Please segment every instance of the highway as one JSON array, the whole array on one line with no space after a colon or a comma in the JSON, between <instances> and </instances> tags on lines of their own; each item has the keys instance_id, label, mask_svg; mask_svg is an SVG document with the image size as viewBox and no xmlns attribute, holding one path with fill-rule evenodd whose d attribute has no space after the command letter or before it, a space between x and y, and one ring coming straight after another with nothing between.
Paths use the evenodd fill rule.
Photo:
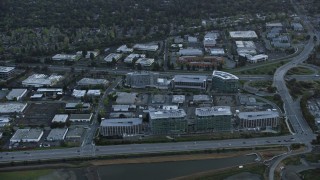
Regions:
<instances>
[{"instance_id":1,"label":"highway","mask_svg":"<svg viewBox=\"0 0 320 180\"><path fill-rule=\"evenodd\" d=\"M304 137L299 136L289 135L290 136L270 137L261 138L243 139L234 139L211 141L207 141L166 143L140 144L117 145L107 146L97 146L94 148L94 152L90 151L81 151L82 147L58 149L39 150L27 151L0 152L0 163L15 161L34 161L52 159L77 158L75 157L94 157L108 155L133 154L144 154L164 152L182 151L199 150L223 148L251 147L267 145L288 145L294 143L304 143Z\"/></svg>"}]
</instances>

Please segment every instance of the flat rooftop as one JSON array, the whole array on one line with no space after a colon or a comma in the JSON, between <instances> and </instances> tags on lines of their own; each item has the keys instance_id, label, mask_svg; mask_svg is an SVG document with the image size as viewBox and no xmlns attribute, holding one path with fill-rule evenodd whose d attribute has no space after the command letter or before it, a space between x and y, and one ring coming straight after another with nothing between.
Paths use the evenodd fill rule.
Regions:
<instances>
[{"instance_id":1,"label":"flat rooftop","mask_svg":"<svg viewBox=\"0 0 320 180\"><path fill-rule=\"evenodd\" d=\"M58 122L65 123L66 122L68 118L68 114L56 114L52 120L52 122Z\"/></svg>"},{"instance_id":2,"label":"flat rooftop","mask_svg":"<svg viewBox=\"0 0 320 180\"><path fill-rule=\"evenodd\" d=\"M258 37L255 31L230 31L229 33L232 38L258 38Z\"/></svg>"},{"instance_id":3,"label":"flat rooftop","mask_svg":"<svg viewBox=\"0 0 320 180\"><path fill-rule=\"evenodd\" d=\"M210 107L196 108L195 112L196 116L204 117L209 116L226 116L226 115L230 116L232 115L231 111L230 106L213 106L215 107Z\"/></svg>"},{"instance_id":4,"label":"flat rooftop","mask_svg":"<svg viewBox=\"0 0 320 180\"><path fill-rule=\"evenodd\" d=\"M85 129L81 127L73 127L69 128L69 129L66 135L66 138L80 138L84 135L85 131Z\"/></svg>"},{"instance_id":5,"label":"flat rooftop","mask_svg":"<svg viewBox=\"0 0 320 180\"><path fill-rule=\"evenodd\" d=\"M212 99L207 95L194 95L193 97L193 101L209 101Z\"/></svg>"},{"instance_id":6,"label":"flat rooftop","mask_svg":"<svg viewBox=\"0 0 320 180\"><path fill-rule=\"evenodd\" d=\"M63 140L65 137L68 131L68 128L58 128L54 129L51 129L50 133L49 134L46 139L49 140Z\"/></svg>"},{"instance_id":7,"label":"flat rooftop","mask_svg":"<svg viewBox=\"0 0 320 180\"><path fill-rule=\"evenodd\" d=\"M253 41L235 41L237 48L249 48L256 49L256 46Z\"/></svg>"},{"instance_id":8,"label":"flat rooftop","mask_svg":"<svg viewBox=\"0 0 320 180\"><path fill-rule=\"evenodd\" d=\"M105 85L109 82L105 79L98 79L88 78L84 78L77 82L78 85Z\"/></svg>"},{"instance_id":9,"label":"flat rooftop","mask_svg":"<svg viewBox=\"0 0 320 180\"><path fill-rule=\"evenodd\" d=\"M23 112L26 107L27 107L27 103L0 103L0 114L3 113L3 114L8 113L12 113L16 112L19 113Z\"/></svg>"},{"instance_id":10,"label":"flat rooftop","mask_svg":"<svg viewBox=\"0 0 320 180\"><path fill-rule=\"evenodd\" d=\"M28 129L18 129L15 133L10 140L11 141L17 141L27 139L25 140L30 139L37 139L41 136L43 135L43 131L40 129L30 129L26 128Z\"/></svg>"},{"instance_id":11,"label":"flat rooftop","mask_svg":"<svg viewBox=\"0 0 320 180\"><path fill-rule=\"evenodd\" d=\"M172 98L172 102L175 103L183 103L185 100L185 95L173 95Z\"/></svg>"},{"instance_id":12,"label":"flat rooftop","mask_svg":"<svg viewBox=\"0 0 320 180\"><path fill-rule=\"evenodd\" d=\"M217 77L225 80L232 79L236 80L240 79L236 76L230 73L225 72L221 71L213 71L213 72L212 76L215 77Z\"/></svg>"},{"instance_id":13,"label":"flat rooftop","mask_svg":"<svg viewBox=\"0 0 320 180\"><path fill-rule=\"evenodd\" d=\"M275 118L279 117L279 113L276 111L259 111L255 112L239 112L238 116L240 119L253 120L260 119Z\"/></svg>"},{"instance_id":14,"label":"flat rooftop","mask_svg":"<svg viewBox=\"0 0 320 180\"><path fill-rule=\"evenodd\" d=\"M138 125L142 124L142 119L138 118L118 118L114 119L107 119L102 121L100 125L102 127L109 127L126 126L131 126Z\"/></svg>"},{"instance_id":15,"label":"flat rooftop","mask_svg":"<svg viewBox=\"0 0 320 180\"><path fill-rule=\"evenodd\" d=\"M178 118L182 118L186 117L186 113L183 109L179 109L175 110L175 109L173 110L164 110L150 111L149 113L150 119L165 119Z\"/></svg>"},{"instance_id":16,"label":"flat rooftop","mask_svg":"<svg viewBox=\"0 0 320 180\"><path fill-rule=\"evenodd\" d=\"M15 67L10 67L0 66L0 73L7 73L15 69Z\"/></svg>"},{"instance_id":17,"label":"flat rooftop","mask_svg":"<svg viewBox=\"0 0 320 180\"><path fill-rule=\"evenodd\" d=\"M12 100L12 99L20 97L24 95L25 93L26 95L27 89L12 89L6 97L7 99Z\"/></svg>"},{"instance_id":18,"label":"flat rooftop","mask_svg":"<svg viewBox=\"0 0 320 180\"><path fill-rule=\"evenodd\" d=\"M201 83L207 80L207 76L197 75L175 75L173 79L174 82L201 82Z\"/></svg>"}]
</instances>

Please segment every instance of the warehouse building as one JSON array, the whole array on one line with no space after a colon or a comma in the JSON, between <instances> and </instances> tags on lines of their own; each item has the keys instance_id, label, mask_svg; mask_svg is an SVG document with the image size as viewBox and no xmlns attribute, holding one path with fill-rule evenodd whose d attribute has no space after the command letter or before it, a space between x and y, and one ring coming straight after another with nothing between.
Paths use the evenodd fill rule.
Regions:
<instances>
[{"instance_id":1,"label":"warehouse building","mask_svg":"<svg viewBox=\"0 0 320 180\"><path fill-rule=\"evenodd\" d=\"M48 141L60 141L64 140L68 131L68 128L58 128L54 129L51 129L50 133L49 134L46 139Z\"/></svg>"},{"instance_id":2,"label":"warehouse building","mask_svg":"<svg viewBox=\"0 0 320 180\"><path fill-rule=\"evenodd\" d=\"M272 128L280 126L279 125L280 117L278 112L274 111L260 111L256 112L239 112L238 115L239 127L244 129L249 128L261 128L272 127Z\"/></svg>"},{"instance_id":3,"label":"warehouse building","mask_svg":"<svg viewBox=\"0 0 320 180\"><path fill-rule=\"evenodd\" d=\"M140 58L135 62L135 66L136 65L140 64L142 68L143 67L151 67L155 61L153 58Z\"/></svg>"},{"instance_id":4,"label":"warehouse building","mask_svg":"<svg viewBox=\"0 0 320 180\"><path fill-rule=\"evenodd\" d=\"M100 132L102 136L117 136L132 135L136 135L141 133L142 131L142 119L138 118L120 118L118 119L107 119L102 121L100 125Z\"/></svg>"},{"instance_id":5,"label":"warehouse building","mask_svg":"<svg viewBox=\"0 0 320 180\"><path fill-rule=\"evenodd\" d=\"M6 95L7 100L14 100L18 101L22 99L27 93L27 89L12 89L7 96Z\"/></svg>"},{"instance_id":6,"label":"warehouse building","mask_svg":"<svg viewBox=\"0 0 320 180\"><path fill-rule=\"evenodd\" d=\"M162 110L150 111L149 114L149 118L151 130L153 134L181 134L186 133L188 126L188 124L186 118L186 114L184 110L182 109L178 109L176 110Z\"/></svg>"},{"instance_id":7,"label":"warehouse building","mask_svg":"<svg viewBox=\"0 0 320 180\"><path fill-rule=\"evenodd\" d=\"M63 79L63 76L59 75L50 75L50 76L43 74L33 74L23 81L22 80L22 85L28 87L37 87L52 86L56 84Z\"/></svg>"},{"instance_id":8,"label":"warehouse building","mask_svg":"<svg viewBox=\"0 0 320 180\"><path fill-rule=\"evenodd\" d=\"M231 129L231 120L232 114L229 106L213 106L215 107L210 107L196 108L195 112L196 116L195 123L195 131L200 132L209 132L226 131L230 131Z\"/></svg>"},{"instance_id":9,"label":"warehouse building","mask_svg":"<svg viewBox=\"0 0 320 180\"><path fill-rule=\"evenodd\" d=\"M0 103L0 114L8 114L19 113L23 113L23 112L26 108L27 107L27 103Z\"/></svg>"},{"instance_id":10,"label":"warehouse building","mask_svg":"<svg viewBox=\"0 0 320 180\"><path fill-rule=\"evenodd\" d=\"M10 67L0 66L0 79L1 79L5 80L11 78L14 73L15 68L14 67Z\"/></svg>"},{"instance_id":11,"label":"warehouse building","mask_svg":"<svg viewBox=\"0 0 320 180\"><path fill-rule=\"evenodd\" d=\"M69 120L69 121L74 122L85 122L87 123L91 121L93 114L94 113L89 113L91 114L71 114Z\"/></svg>"},{"instance_id":12,"label":"warehouse building","mask_svg":"<svg viewBox=\"0 0 320 180\"><path fill-rule=\"evenodd\" d=\"M213 71L212 80L212 88L216 91L220 93L234 93L238 92L239 86L239 78L236 76L232 74L226 72L220 71Z\"/></svg>"},{"instance_id":13,"label":"warehouse building","mask_svg":"<svg viewBox=\"0 0 320 180\"><path fill-rule=\"evenodd\" d=\"M119 47L116 51L118 53L129 53L133 52L133 48L128 48L127 45L123 45Z\"/></svg>"},{"instance_id":14,"label":"warehouse building","mask_svg":"<svg viewBox=\"0 0 320 180\"><path fill-rule=\"evenodd\" d=\"M156 44L135 44L133 47L134 50L143 51L149 51L153 52L158 50L159 48L160 47Z\"/></svg>"},{"instance_id":15,"label":"warehouse building","mask_svg":"<svg viewBox=\"0 0 320 180\"><path fill-rule=\"evenodd\" d=\"M131 54L129 55L124 59L124 63L131 64L133 63L133 61L138 59L139 58L143 58L147 57L143 54Z\"/></svg>"},{"instance_id":16,"label":"warehouse building","mask_svg":"<svg viewBox=\"0 0 320 180\"><path fill-rule=\"evenodd\" d=\"M99 85L106 86L109 84L109 83L110 82L105 79L98 79L88 78L84 78L79 81L77 83L78 86L95 86Z\"/></svg>"},{"instance_id":17,"label":"warehouse building","mask_svg":"<svg viewBox=\"0 0 320 180\"><path fill-rule=\"evenodd\" d=\"M183 56L203 56L203 51L201 49L191 48L187 48L185 49L180 49L178 53L178 55Z\"/></svg>"},{"instance_id":18,"label":"warehouse building","mask_svg":"<svg viewBox=\"0 0 320 180\"><path fill-rule=\"evenodd\" d=\"M122 56L123 55L116 53L110 53L109 55L104 58L104 61L108 63L111 63L115 61L116 63Z\"/></svg>"},{"instance_id":19,"label":"warehouse building","mask_svg":"<svg viewBox=\"0 0 320 180\"><path fill-rule=\"evenodd\" d=\"M258 37L255 31L233 31L229 32L231 38L236 39L254 39L258 38Z\"/></svg>"},{"instance_id":20,"label":"warehouse building","mask_svg":"<svg viewBox=\"0 0 320 180\"><path fill-rule=\"evenodd\" d=\"M193 75L175 75L172 81L172 88L175 89L195 89L206 90L207 86L207 76Z\"/></svg>"},{"instance_id":21,"label":"warehouse building","mask_svg":"<svg viewBox=\"0 0 320 180\"><path fill-rule=\"evenodd\" d=\"M31 129L27 128L25 129L18 129L15 133L10 140L10 143L29 142L39 142L41 138L43 135L43 130L39 129Z\"/></svg>"},{"instance_id":22,"label":"warehouse building","mask_svg":"<svg viewBox=\"0 0 320 180\"><path fill-rule=\"evenodd\" d=\"M66 123L66 122L68 118L68 114L56 114L52 120L52 123Z\"/></svg>"},{"instance_id":23,"label":"warehouse building","mask_svg":"<svg viewBox=\"0 0 320 180\"><path fill-rule=\"evenodd\" d=\"M52 59L54 61L75 61L79 60L81 56L73 54L57 54L53 56Z\"/></svg>"}]
</instances>

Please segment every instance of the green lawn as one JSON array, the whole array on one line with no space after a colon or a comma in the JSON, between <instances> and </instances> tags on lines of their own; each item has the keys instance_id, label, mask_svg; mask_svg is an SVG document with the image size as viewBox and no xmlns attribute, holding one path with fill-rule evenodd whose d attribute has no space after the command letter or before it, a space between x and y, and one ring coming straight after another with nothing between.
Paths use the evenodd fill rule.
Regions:
<instances>
[{"instance_id":1,"label":"green lawn","mask_svg":"<svg viewBox=\"0 0 320 180\"><path fill-rule=\"evenodd\" d=\"M39 170L21 171L4 172L0 172L0 175L1 179L6 180L33 180L37 179L42 176L46 175L52 172L54 170L49 169L45 169L43 170Z\"/></svg>"},{"instance_id":2,"label":"green lawn","mask_svg":"<svg viewBox=\"0 0 320 180\"><path fill-rule=\"evenodd\" d=\"M314 73L314 71L308 68L302 67L295 67L291 69L287 72L287 75L309 75Z\"/></svg>"},{"instance_id":3,"label":"green lawn","mask_svg":"<svg viewBox=\"0 0 320 180\"><path fill-rule=\"evenodd\" d=\"M253 67L252 69L246 70L235 72L234 73L234 74L239 75L273 75L277 68L278 68L287 62L289 61L281 61L279 62L270 64L266 64L265 66L256 67L256 68Z\"/></svg>"},{"instance_id":4,"label":"green lawn","mask_svg":"<svg viewBox=\"0 0 320 180\"><path fill-rule=\"evenodd\" d=\"M266 88L272 85L272 81L253 81L249 83L249 86L257 88Z\"/></svg>"}]
</instances>

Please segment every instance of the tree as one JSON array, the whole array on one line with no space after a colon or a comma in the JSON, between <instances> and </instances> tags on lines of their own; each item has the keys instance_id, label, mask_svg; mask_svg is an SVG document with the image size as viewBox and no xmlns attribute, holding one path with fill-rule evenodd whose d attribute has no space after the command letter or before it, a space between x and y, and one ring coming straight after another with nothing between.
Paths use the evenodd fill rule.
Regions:
<instances>
[{"instance_id":1,"label":"tree","mask_svg":"<svg viewBox=\"0 0 320 180\"><path fill-rule=\"evenodd\" d=\"M142 70L142 66L139 62L139 64L137 64L137 70Z\"/></svg>"},{"instance_id":2,"label":"tree","mask_svg":"<svg viewBox=\"0 0 320 180\"><path fill-rule=\"evenodd\" d=\"M94 60L94 54L92 53L90 53L90 59L93 60Z\"/></svg>"},{"instance_id":3,"label":"tree","mask_svg":"<svg viewBox=\"0 0 320 180\"><path fill-rule=\"evenodd\" d=\"M85 50L82 51L82 56L85 58L88 52Z\"/></svg>"}]
</instances>

